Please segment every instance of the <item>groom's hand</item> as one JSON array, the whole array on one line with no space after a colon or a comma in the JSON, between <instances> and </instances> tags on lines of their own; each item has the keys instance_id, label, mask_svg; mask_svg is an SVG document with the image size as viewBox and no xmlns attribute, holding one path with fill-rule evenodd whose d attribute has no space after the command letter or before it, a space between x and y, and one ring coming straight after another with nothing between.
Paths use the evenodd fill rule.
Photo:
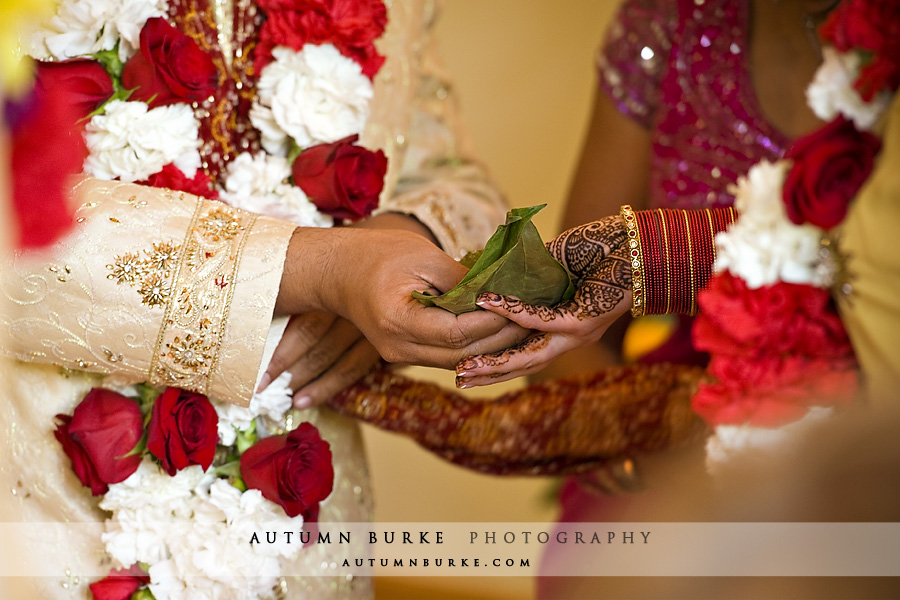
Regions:
<instances>
[{"instance_id":1,"label":"groom's hand","mask_svg":"<svg viewBox=\"0 0 900 600\"><path fill-rule=\"evenodd\" d=\"M284 372L291 373L290 387L293 391L293 403L296 408L303 409L320 404L360 379L379 363L381 358L378 352L355 325L343 317L322 310L292 316L273 355L259 386L260 391L264 389L276 378ZM407 215L395 213L383 213L352 224L356 228L401 230L413 232L437 245L436 240L429 229L416 219Z\"/></svg>"},{"instance_id":2,"label":"groom's hand","mask_svg":"<svg viewBox=\"0 0 900 600\"><path fill-rule=\"evenodd\" d=\"M342 317L323 311L315 311L291 317L260 383L259 392L286 370L291 376L290 387L293 391L293 403L296 408L303 409L320 404L366 375L380 360L379 353L354 324Z\"/></svg>"},{"instance_id":3,"label":"groom's hand","mask_svg":"<svg viewBox=\"0 0 900 600\"><path fill-rule=\"evenodd\" d=\"M289 248L276 312L294 314L322 309L341 316L355 324L388 362L451 368L465 356L493 352L516 344L527 336L527 331L500 316L480 311L457 316L438 308L426 307L411 297L412 291L428 291L439 294L453 287L466 274L466 269L419 235L402 231L331 229L301 229L297 230Z\"/></svg>"}]
</instances>

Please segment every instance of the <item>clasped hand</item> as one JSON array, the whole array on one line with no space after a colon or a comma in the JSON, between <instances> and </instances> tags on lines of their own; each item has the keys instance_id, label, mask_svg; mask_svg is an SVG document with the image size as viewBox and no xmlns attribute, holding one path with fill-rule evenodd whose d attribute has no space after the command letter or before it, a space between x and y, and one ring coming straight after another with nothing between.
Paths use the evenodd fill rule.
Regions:
<instances>
[{"instance_id":1,"label":"clasped hand","mask_svg":"<svg viewBox=\"0 0 900 600\"><path fill-rule=\"evenodd\" d=\"M548 243L547 248L569 271L576 281L577 291L574 299L551 307L527 305L516 298L489 293L480 295L477 303L484 309L534 331L519 344L504 351L469 357L457 366L457 386L463 388L490 384L538 372L558 356L574 348L596 342L613 322L630 309L632 296L631 287L632 272L623 220L618 216L612 216L567 231Z\"/></svg>"},{"instance_id":2,"label":"clasped hand","mask_svg":"<svg viewBox=\"0 0 900 600\"><path fill-rule=\"evenodd\" d=\"M451 289L468 270L422 236L408 231L372 229L316 229L300 228L290 243L275 313L293 315L259 386L263 388L283 371L290 371L296 406L301 409L321 402L362 377L381 358L392 363L407 363L451 369L466 356L496 352L521 342L530 332L506 318L483 310L457 316L440 308L426 307L410 296L414 290L438 294Z\"/></svg>"}]
</instances>

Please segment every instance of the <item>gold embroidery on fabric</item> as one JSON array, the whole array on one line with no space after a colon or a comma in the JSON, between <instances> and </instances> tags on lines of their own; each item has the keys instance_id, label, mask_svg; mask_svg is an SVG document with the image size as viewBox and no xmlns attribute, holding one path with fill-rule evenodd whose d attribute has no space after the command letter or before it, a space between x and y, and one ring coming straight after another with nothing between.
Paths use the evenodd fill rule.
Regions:
<instances>
[{"instance_id":1,"label":"gold embroidery on fabric","mask_svg":"<svg viewBox=\"0 0 900 600\"><path fill-rule=\"evenodd\" d=\"M247 236L257 216L230 209L217 203L200 201L181 247L170 241L155 244L143 264L153 272L143 277L140 292L145 303L154 306L162 299L165 313L150 366L149 378L152 385L171 385L207 394L210 378L216 366L218 351L227 323L226 317L233 293L233 284ZM122 257L117 259L116 267L120 270L127 264ZM114 268L112 277L119 272Z\"/></svg>"}]
</instances>

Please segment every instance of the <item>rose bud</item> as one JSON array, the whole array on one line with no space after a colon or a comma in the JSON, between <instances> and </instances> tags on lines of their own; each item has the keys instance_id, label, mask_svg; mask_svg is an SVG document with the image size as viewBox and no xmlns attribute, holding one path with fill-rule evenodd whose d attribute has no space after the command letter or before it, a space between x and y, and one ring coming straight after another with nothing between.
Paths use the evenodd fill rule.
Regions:
<instances>
[{"instance_id":1,"label":"rose bud","mask_svg":"<svg viewBox=\"0 0 900 600\"><path fill-rule=\"evenodd\" d=\"M214 457L218 438L217 428L218 416L213 406L206 396L171 387L165 390L155 401L148 426L147 448L159 461L164 470L171 476L190 465L200 465L205 470L209 468Z\"/></svg>"},{"instance_id":2,"label":"rose bud","mask_svg":"<svg viewBox=\"0 0 900 600\"><path fill-rule=\"evenodd\" d=\"M321 212L340 219L358 220L367 216L377 207L387 168L387 159L381 150L374 152L354 144L358 138L357 134L329 144L316 145L305 150L295 159L292 168L294 183L301 188Z\"/></svg>"},{"instance_id":3,"label":"rose bud","mask_svg":"<svg viewBox=\"0 0 900 600\"><path fill-rule=\"evenodd\" d=\"M50 92L59 89L64 90L68 101L73 106L80 117L85 117L95 110L113 95L114 91L112 79L100 63L89 59L79 58L56 62L37 61L35 86L39 89Z\"/></svg>"},{"instance_id":4,"label":"rose bud","mask_svg":"<svg viewBox=\"0 0 900 600\"><path fill-rule=\"evenodd\" d=\"M125 88L134 90L130 100L149 101L151 108L180 102L203 101L216 90L218 83L218 73L211 57L198 46L195 41L158 16L147 20L140 34L140 50L125 65L122 75L122 83Z\"/></svg>"},{"instance_id":5,"label":"rose bud","mask_svg":"<svg viewBox=\"0 0 900 600\"><path fill-rule=\"evenodd\" d=\"M120 569L111 571L108 576L101 580L89 585L94 600L128 600L140 588L149 584L151 580L148 574L143 571L138 565L134 565L127 569Z\"/></svg>"},{"instance_id":6,"label":"rose bud","mask_svg":"<svg viewBox=\"0 0 900 600\"><path fill-rule=\"evenodd\" d=\"M122 482L136 471L141 460L141 455L127 456L141 440L143 433L143 418L137 402L113 391L94 387L75 409L72 416L59 414L55 417L60 421L54 434L72 463L73 470L78 478L95 496L108 492L108 484Z\"/></svg>"},{"instance_id":7,"label":"rose bud","mask_svg":"<svg viewBox=\"0 0 900 600\"><path fill-rule=\"evenodd\" d=\"M329 443L322 440L317 429L309 423L304 423L287 435L264 438L244 452L240 460L241 475L248 488L260 490L265 498L282 506L290 518L304 513L304 518L311 522L315 520L319 503L332 493L334 474Z\"/></svg>"}]
</instances>

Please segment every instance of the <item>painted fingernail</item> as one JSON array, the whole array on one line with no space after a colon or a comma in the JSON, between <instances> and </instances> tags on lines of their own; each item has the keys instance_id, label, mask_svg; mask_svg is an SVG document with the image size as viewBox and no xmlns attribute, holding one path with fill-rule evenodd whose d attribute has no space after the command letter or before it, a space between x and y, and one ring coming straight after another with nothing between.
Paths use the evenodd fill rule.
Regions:
<instances>
[{"instance_id":1,"label":"painted fingernail","mask_svg":"<svg viewBox=\"0 0 900 600\"><path fill-rule=\"evenodd\" d=\"M470 387L469 378L457 377L455 382L458 389L466 389Z\"/></svg>"},{"instance_id":2,"label":"painted fingernail","mask_svg":"<svg viewBox=\"0 0 900 600\"><path fill-rule=\"evenodd\" d=\"M300 396L302 397L294 398L293 403L294 407L301 410L309 407L312 403L312 399L308 396Z\"/></svg>"},{"instance_id":3,"label":"painted fingernail","mask_svg":"<svg viewBox=\"0 0 900 600\"><path fill-rule=\"evenodd\" d=\"M476 368L477 366L476 362L472 358L467 358L460 362L456 367L456 371L457 375L469 375L466 372Z\"/></svg>"},{"instance_id":4,"label":"painted fingernail","mask_svg":"<svg viewBox=\"0 0 900 600\"><path fill-rule=\"evenodd\" d=\"M268 387L272 380L271 376L267 373L264 373L261 378L255 393L259 393Z\"/></svg>"},{"instance_id":5,"label":"painted fingernail","mask_svg":"<svg viewBox=\"0 0 900 600\"><path fill-rule=\"evenodd\" d=\"M486 292L479 295L476 301L477 305L492 304L496 304L503 300L501 296L495 293L491 292Z\"/></svg>"}]
</instances>

